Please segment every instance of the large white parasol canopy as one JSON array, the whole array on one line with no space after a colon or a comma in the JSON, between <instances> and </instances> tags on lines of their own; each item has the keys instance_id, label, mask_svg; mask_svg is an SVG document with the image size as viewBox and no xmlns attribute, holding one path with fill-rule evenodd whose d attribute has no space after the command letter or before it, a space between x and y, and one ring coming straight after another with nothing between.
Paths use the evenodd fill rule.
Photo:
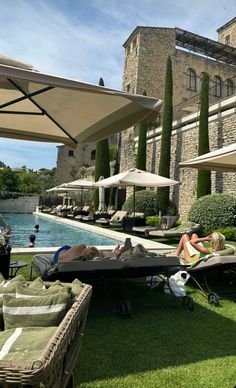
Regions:
<instances>
[{"instance_id":1,"label":"large white parasol canopy","mask_svg":"<svg viewBox=\"0 0 236 388\"><path fill-rule=\"evenodd\" d=\"M154 98L127 93L77 81L45 74L33 70L33 66L0 55L0 137L28 140L42 141L67 144L75 148L78 142L94 142L104 139L145 119L152 121L155 120L162 104L161 100Z\"/></svg>"}]
</instances>

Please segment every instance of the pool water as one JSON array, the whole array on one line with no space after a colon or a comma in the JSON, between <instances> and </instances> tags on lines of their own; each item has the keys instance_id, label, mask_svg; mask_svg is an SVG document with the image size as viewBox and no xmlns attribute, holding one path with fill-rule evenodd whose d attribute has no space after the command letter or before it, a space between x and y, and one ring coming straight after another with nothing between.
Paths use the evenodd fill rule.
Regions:
<instances>
[{"instance_id":1,"label":"pool water","mask_svg":"<svg viewBox=\"0 0 236 388\"><path fill-rule=\"evenodd\" d=\"M92 246L105 245L115 245L117 241L105 236L86 231L82 229L43 218L34 214L14 214L6 213L2 215L6 221L11 225L12 232L9 244L13 247L28 247L29 243L29 236L34 233L36 237L35 247L56 247L66 245L74 246L75 245L84 244ZM34 226L39 223L39 232L35 232Z\"/></svg>"}]
</instances>

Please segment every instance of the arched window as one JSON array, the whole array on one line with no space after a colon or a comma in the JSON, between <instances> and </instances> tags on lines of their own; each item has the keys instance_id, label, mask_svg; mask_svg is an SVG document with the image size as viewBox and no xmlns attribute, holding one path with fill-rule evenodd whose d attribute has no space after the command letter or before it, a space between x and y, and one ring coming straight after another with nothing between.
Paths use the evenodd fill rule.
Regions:
<instances>
[{"instance_id":1,"label":"arched window","mask_svg":"<svg viewBox=\"0 0 236 388\"><path fill-rule=\"evenodd\" d=\"M214 76L214 81L215 87L214 85L215 91L215 93L214 93L216 97L221 97L222 95L222 85L221 78L218 76Z\"/></svg>"},{"instance_id":2,"label":"arched window","mask_svg":"<svg viewBox=\"0 0 236 388\"><path fill-rule=\"evenodd\" d=\"M187 89L192 90L190 91L195 91L197 90L196 83L197 85L197 80L196 73L193 69L189 68L187 71Z\"/></svg>"},{"instance_id":3,"label":"arched window","mask_svg":"<svg viewBox=\"0 0 236 388\"><path fill-rule=\"evenodd\" d=\"M234 91L234 85L232 80L231 79L227 79L225 82L226 90L226 95L227 97L233 95Z\"/></svg>"},{"instance_id":4,"label":"arched window","mask_svg":"<svg viewBox=\"0 0 236 388\"><path fill-rule=\"evenodd\" d=\"M91 160L95 160L96 156L96 150L92 150L91 153Z\"/></svg>"}]
</instances>

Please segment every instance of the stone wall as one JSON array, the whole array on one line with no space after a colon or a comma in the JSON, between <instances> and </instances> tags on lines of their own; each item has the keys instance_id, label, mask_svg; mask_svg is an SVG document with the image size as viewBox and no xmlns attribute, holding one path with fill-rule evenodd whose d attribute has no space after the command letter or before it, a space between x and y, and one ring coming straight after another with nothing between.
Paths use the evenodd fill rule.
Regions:
<instances>
[{"instance_id":1,"label":"stone wall","mask_svg":"<svg viewBox=\"0 0 236 388\"><path fill-rule=\"evenodd\" d=\"M230 42L232 47L236 47L236 17L217 30L218 34L218 41L221 43L225 44L227 36L230 36Z\"/></svg>"},{"instance_id":2,"label":"stone wall","mask_svg":"<svg viewBox=\"0 0 236 388\"><path fill-rule=\"evenodd\" d=\"M171 28L147 27L137 27L130 36L124 45L125 49L125 59L123 79L123 89L140 94L145 90L149 96L155 96L163 100L165 91L165 82L166 62L169 55L172 57L173 77L173 96L174 116L176 120L190 113L179 109L178 105L190 100L188 99L195 98L195 105L189 107L197 112L199 107L196 103L199 99L199 95L201 86L202 73L207 72L209 76L209 81L210 93L209 100L211 104L226 97L225 82L226 79L236 79L236 66L228 65L222 62L218 61L176 48L175 33L175 29ZM134 127L122 132L121 147L121 165L120 170L123 171L130 167L134 167L136 158L134 139L138 133L138 127ZM189 90L187 86L187 70L190 68L196 72L197 78L197 87L195 91ZM214 96L214 76L217 75L222 79L222 97L218 98ZM155 159L155 146L152 151ZM150 166L155 162L148 162Z\"/></svg>"},{"instance_id":3,"label":"stone wall","mask_svg":"<svg viewBox=\"0 0 236 388\"><path fill-rule=\"evenodd\" d=\"M223 86L226 79L236 77L236 67L198 54L193 52L188 52L176 47L176 37L175 29L171 28L147 27L138 27L135 33L126 44L125 59L123 77L123 89L130 92L140 94L145 90L147 95L156 97L163 100L165 92L165 75L167 58L171 55L173 72L173 106L177 105L182 102L200 93L202 74L204 72L208 73L210 81L209 84L210 89L214 87L214 76L220 76ZM196 90L188 90L188 82L187 70L190 68L196 72L197 78L197 86ZM221 98L227 97L224 89ZM133 39L136 43L135 49L132 49L133 45ZM127 50L128 46L131 49Z\"/></svg>"},{"instance_id":4,"label":"stone wall","mask_svg":"<svg viewBox=\"0 0 236 388\"><path fill-rule=\"evenodd\" d=\"M88 167L93 166L94 164L96 145L95 143L86 144L79 144L74 150L67 146L58 146L57 166L56 173L56 184L59 185L59 184L69 182L75 179L73 173L77 171L78 168L83 166Z\"/></svg>"},{"instance_id":5,"label":"stone wall","mask_svg":"<svg viewBox=\"0 0 236 388\"><path fill-rule=\"evenodd\" d=\"M198 114L194 114L190 123L185 116L182 126L175 122L173 124L173 129L171 149L171 160L170 177L181 182L181 184L174 187L171 191L171 197L178 207L182 219L186 219L191 205L196 198L197 178L197 170L189 168L179 168L179 163L198 156L198 133L199 129ZM212 114L209 119L209 132L210 150L212 151L235 142L236 136L236 98L232 97L228 102L229 109L220 111L220 104L215 104L212 108ZM149 134L150 138L147 147L147 170L158 174L159 164L160 149L161 137L161 128L159 128ZM212 192L227 192L236 195L236 173L211 172L212 182ZM216 109L218 106L218 113L214 113ZM138 137L135 141L137 147ZM233 109L230 104L234 105Z\"/></svg>"},{"instance_id":6,"label":"stone wall","mask_svg":"<svg viewBox=\"0 0 236 388\"><path fill-rule=\"evenodd\" d=\"M171 28L147 27L137 27L124 44L125 50L125 60L123 80L123 89L140 94L145 90L149 96L154 96L164 100L166 63L168 56L171 56L173 72L173 96L174 118L179 120L173 123L171 167L171 177L182 182L180 186L171 189L172 197L178 206L182 217L186 218L192 202L196 197L196 182L197 172L192 169L179 169L178 162L197 156L198 132L199 98L200 94L202 75L205 71L209 76L209 101L212 112L209 123L210 143L210 149L213 150L234 142L236 138L236 112L230 109L236 105L233 97L226 99L225 81L229 78L233 80L235 87L236 71L236 66L228 65L222 62L176 47L175 29ZM136 165L136 157L138 126L122 131L121 146L120 172ZM158 174L158 160L160 153L161 127L150 131L147 152L147 170ZM222 191L235 192L235 174L225 174L222 180L222 173L212 173L212 191ZM189 68L195 71L197 78L196 90L189 90L187 73ZM215 95L214 82L214 76L218 76L222 81L222 95L219 99ZM194 115L180 109L180 104L190 103L190 111L198 113ZM181 121L185 124L180 125Z\"/></svg>"},{"instance_id":7,"label":"stone wall","mask_svg":"<svg viewBox=\"0 0 236 388\"><path fill-rule=\"evenodd\" d=\"M10 199L0 200L0 213L32 213L36 211L37 206L39 206L39 197L40 196L37 195L33 196L25 196L12 199Z\"/></svg>"}]
</instances>

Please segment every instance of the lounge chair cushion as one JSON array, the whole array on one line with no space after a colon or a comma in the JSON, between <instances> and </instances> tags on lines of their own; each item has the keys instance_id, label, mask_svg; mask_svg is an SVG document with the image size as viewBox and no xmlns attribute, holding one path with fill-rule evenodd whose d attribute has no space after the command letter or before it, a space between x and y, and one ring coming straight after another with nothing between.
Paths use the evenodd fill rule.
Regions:
<instances>
[{"instance_id":1,"label":"lounge chair cushion","mask_svg":"<svg viewBox=\"0 0 236 388\"><path fill-rule=\"evenodd\" d=\"M220 251L214 252L215 255L217 255L217 254L221 256L234 255L236 253L236 249L233 245L225 244L225 249Z\"/></svg>"},{"instance_id":2,"label":"lounge chair cushion","mask_svg":"<svg viewBox=\"0 0 236 388\"><path fill-rule=\"evenodd\" d=\"M54 284L49 287L50 288L44 289L40 289L32 287L29 287L21 284L17 284L16 287L16 292L15 297L18 298L25 298L40 297L52 295L56 293L59 293L64 292L70 294L71 290L71 286L63 286L58 284Z\"/></svg>"},{"instance_id":3,"label":"lounge chair cushion","mask_svg":"<svg viewBox=\"0 0 236 388\"><path fill-rule=\"evenodd\" d=\"M17 298L7 295L3 295L3 313L4 325L5 329L9 329L19 327L25 327L29 326L34 327L39 326L43 327L48 326L58 326L64 316L70 301L70 295L65 292L58 293L58 292L51 295L26 298Z\"/></svg>"},{"instance_id":4,"label":"lounge chair cushion","mask_svg":"<svg viewBox=\"0 0 236 388\"><path fill-rule=\"evenodd\" d=\"M25 361L34 363L32 362L40 361L40 357L46 347L48 342L54 334L56 327L48 327L38 328L34 327L30 328L25 328L20 327L12 329L6 330L0 333L0 360L10 360L20 362Z\"/></svg>"}]
</instances>

